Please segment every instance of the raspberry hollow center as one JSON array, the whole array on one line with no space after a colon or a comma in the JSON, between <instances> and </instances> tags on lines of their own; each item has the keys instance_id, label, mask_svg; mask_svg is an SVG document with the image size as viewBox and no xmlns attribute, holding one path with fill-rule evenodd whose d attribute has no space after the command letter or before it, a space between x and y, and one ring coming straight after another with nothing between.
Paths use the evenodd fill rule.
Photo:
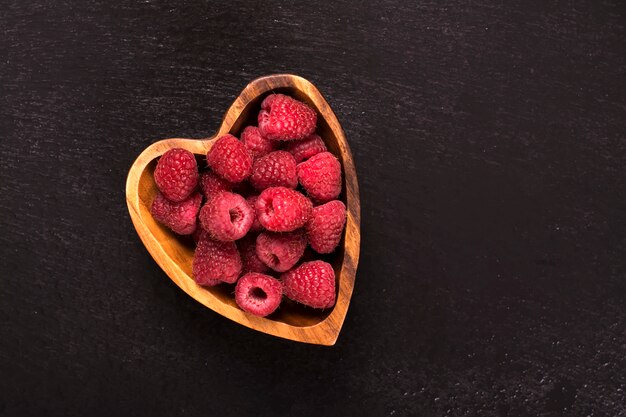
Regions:
<instances>
[{"instance_id":1,"label":"raspberry hollow center","mask_svg":"<svg viewBox=\"0 0 626 417\"><path fill-rule=\"evenodd\" d=\"M267 215L271 215L274 213L273 200L268 200L266 205L265 208L265 212Z\"/></svg>"},{"instance_id":2,"label":"raspberry hollow center","mask_svg":"<svg viewBox=\"0 0 626 417\"><path fill-rule=\"evenodd\" d=\"M243 216L243 214L240 209L236 208L231 208L229 211L230 220L232 224L235 224L239 222Z\"/></svg>"},{"instance_id":3,"label":"raspberry hollow center","mask_svg":"<svg viewBox=\"0 0 626 417\"><path fill-rule=\"evenodd\" d=\"M268 297L265 291L259 287L252 288L249 294L251 298L260 300L264 300Z\"/></svg>"}]
</instances>

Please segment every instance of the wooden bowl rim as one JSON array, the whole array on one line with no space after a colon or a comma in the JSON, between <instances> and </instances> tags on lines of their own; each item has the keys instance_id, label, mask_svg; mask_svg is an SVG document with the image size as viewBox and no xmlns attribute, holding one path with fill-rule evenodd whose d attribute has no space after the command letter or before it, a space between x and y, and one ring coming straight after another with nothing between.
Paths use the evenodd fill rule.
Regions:
<instances>
[{"instance_id":1,"label":"wooden bowl rim","mask_svg":"<svg viewBox=\"0 0 626 417\"><path fill-rule=\"evenodd\" d=\"M126 185L126 198L130 216L139 236L151 255L171 280L190 296L208 308L236 322L252 329L283 338L300 342L330 346L335 344L346 316L354 286L360 248L360 206L358 181L351 151L340 124L331 108L316 87L306 79L292 74L276 74L258 78L249 83L242 91L227 111L216 134L205 139L175 138L160 140L147 147L138 157L130 168ZM306 95L329 126L336 136L346 182L346 204L348 211L344 249L344 256L340 271L341 276L336 304L330 314L317 324L302 327L268 319L256 317L221 301L217 297L194 282L167 253L158 239L149 230L143 219L144 215L150 215L148 209L140 203L139 182L142 174L150 162L171 148L182 147L196 154L206 154L215 139L229 132L248 104L259 96L278 88L294 88Z\"/></svg>"}]
</instances>

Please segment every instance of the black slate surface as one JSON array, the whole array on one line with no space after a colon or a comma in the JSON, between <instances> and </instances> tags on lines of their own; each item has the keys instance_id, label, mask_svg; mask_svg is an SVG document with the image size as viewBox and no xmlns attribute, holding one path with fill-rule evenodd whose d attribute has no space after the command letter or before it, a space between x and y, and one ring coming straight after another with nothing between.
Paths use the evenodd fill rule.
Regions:
<instances>
[{"instance_id":1,"label":"black slate surface","mask_svg":"<svg viewBox=\"0 0 626 417\"><path fill-rule=\"evenodd\" d=\"M2 416L271 416L288 415L311 416L626 416L626 198L625 6L619 1L522 1L380 2L334 1L322 6L312 2L238 1L4 1L0 7L0 411ZM360 177L362 204L362 253L354 296L340 340L333 348L297 344L250 331L200 306L169 281L144 249L129 220L123 195L127 170L140 151L160 137L210 137L237 93L254 77L277 72L293 72L314 81L336 112L351 144Z\"/></svg>"}]
</instances>

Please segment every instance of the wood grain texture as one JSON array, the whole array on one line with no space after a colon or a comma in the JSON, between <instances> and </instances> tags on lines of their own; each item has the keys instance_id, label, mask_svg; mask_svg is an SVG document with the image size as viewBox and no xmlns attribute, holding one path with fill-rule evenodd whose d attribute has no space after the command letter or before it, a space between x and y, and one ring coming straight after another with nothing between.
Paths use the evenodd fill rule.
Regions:
<instances>
[{"instance_id":1,"label":"wood grain texture","mask_svg":"<svg viewBox=\"0 0 626 417\"><path fill-rule=\"evenodd\" d=\"M616 0L560 0L338 1L328 2L165 0L2 0L0 10L0 416L304 416L473 416L500 417L623 416L626 399L626 311L623 304L626 291L626 179L625 4ZM170 137L208 138L218 130L224 113L248 81L272 73L296 73L311 81L323 92L344 129L357 165L361 202L361 251L357 282L340 338L332 348L298 343L253 331L218 315L181 292L154 261L136 234L124 198L128 167L155 139Z\"/></svg>"},{"instance_id":2,"label":"wood grain texture","mask_svg":"<svg viewBox=\"0 0 626 417\"><path fill-rule=\"evenodd\" d=\"M130 168L126 185L126 199L132 221L142 241L155 260L167 274L185 293L212 310L238 323L262 332L300 342L334 346L343 325L353 291L360 250L360 206L357 175L349 145L335 114L315 86L303 78L288 74L278 74L261 77L248 84L227 111L217 133L211 138L198 140L177 138L160 140L144 150ZM170 149L183 148L195 154L202 164L206 166L206 154L218 138L228 133L239 136L245 126L255 125L260 104L267 94L283 93L305 102L315 110L318 115L317 133L322 137L328 148L340 160L343 176L342 193L339 198L347 205L347 216L346 228L339 247L335 253L324 259L331 263L335 271L337 290L336 305L323 313L285 301L277 312L266 318L256 317L243 311L236 305L232 292L232 286L203 287L196 284L192 276L193 249L182 239L154 220L150 213L150 207L157 192L153 174L158 158Z\"/></svg>"}]
</instances>

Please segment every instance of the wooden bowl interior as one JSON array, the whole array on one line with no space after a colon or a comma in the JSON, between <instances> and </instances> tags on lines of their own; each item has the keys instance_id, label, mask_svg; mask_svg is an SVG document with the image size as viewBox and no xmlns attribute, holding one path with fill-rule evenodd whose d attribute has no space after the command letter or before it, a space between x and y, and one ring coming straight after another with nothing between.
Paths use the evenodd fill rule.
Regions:
<instances>
[{"instance_id":1,"label":"wooden bowl interior","mask_svg":"<svg viewBox=\"0 0 626 417\"><path fill-rule=\"evenodd\" d=\"M158 158L154 158L142 173L139 182L139 195L142 219L149 230L161 244L166 253L187 275L192 281L192 262L195 246L190 236L178 236L154 220L149 212L149 208L157 192L157 188L153 178L153 174ZM323 311L309 308L290 301L285 297L279 309L271 315L267 319L298 327L306 327L315 325L323 321L332 312L333 308ZM305 102L318 111L317 132L323 139L329 150L341 160L343 169L344 162L339 151L338 139L335 134L314 104L303 92L293 86L273 89L273 92L286 94ZM260 109L261 102L269 92L252 99L246 106L230 128L228 132L238 137L245 126L257 125L256 115ZM313 253L308 247L306 256L314 256L322 259L334 266L337 282L336 289L340 288L341 277L340 273L344 255L345 230L344 235L337 250L333 254L321 256ZM221 302L236 307L234 296L234 285L222 284L214 287L202 287L203 290L211 293ZM195 153L199 168L206 167L206 155ZM343 175L342 193L340 198L347 206L345 175Z\"/></svg>"}]
</instances>

